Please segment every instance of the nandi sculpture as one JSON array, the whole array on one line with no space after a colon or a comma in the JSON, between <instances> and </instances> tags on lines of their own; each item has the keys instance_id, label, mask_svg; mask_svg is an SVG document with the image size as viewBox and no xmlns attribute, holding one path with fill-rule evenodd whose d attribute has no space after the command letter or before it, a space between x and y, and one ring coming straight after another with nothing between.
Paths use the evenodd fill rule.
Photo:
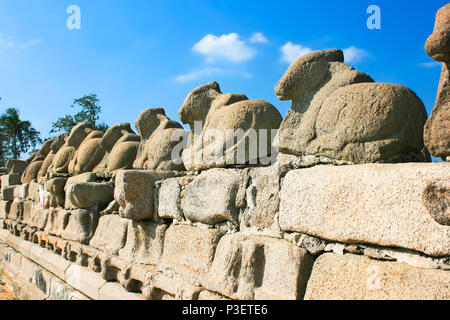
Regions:
<instances>
[{"instance_id":1,"label":"nandi sculpture","mask_svg":"<svg viewBox=\"0 0 450 320\"><path fill-rule=\"evenodd\" d=\"M249 100L244 94L222 94L218 82L212 82L194 89L187 97L178 113L181 121L185 124L189 124L191 129L186 149L182 153L183 162L187 170L202 170L217 167L230 167L238 165L259 164L269 158L272 153L272 143L275 135L274 131L279 128L282 118L277 109L268 102L261 100Z\"/></svg>"},{"instance_id":2,"label":"nandi sculpture","mask_svg":"<svg viewBox=\"0 0 450 320\"><path fill-rule=\"evenodd\" d=\"M450 70L450 3L438 10L436 17L436 21L433 33L427 40L425 48L429 56L437 61L442 62L442 68L435 108L433 110L424 128L424 137L425 145L433 156L440 157L444 160L450 161L450 153Z\"/></svg>"},{"instance_id":3,"label":"nandi sculpture","mask_svg":"<svg viewBox=\"0 0 450 320\"><path fill-rule=\"evenodd\" d=\"M179 144L179 139L183 136L185 132L183 128L179 123L168 118L165 113L164 109L160 108L151 108L143 111L138 117L135 123L135 126L141 136L141 142L138 149L136 158L133 164L134 169L156 170L169 171L185 171L183 163L172 157L172 152L174 147Z\"/></svg>"},{"instance_id":4,"label":"nandi sculpture","mask_svg":"<svg viewBox=\"0 0 450 320\"><path fill-rule=\"evenodd\" d=\"M325 161L358 163L417 161L425 161L423 137L423 127L427 118L426 110L422 102L413 91L403 86L384 83L375 83L367 74L357 71L343 63L344 58L342 50L332 49L310 53L294 61L280 81L275 85L275 92L280 100L292 100L293 104L280 126L279 139L280 153L298 156L313 156L329 158Z\"/></svg>"},{"instance_id":5,"label":"nandi sculpture","mask_svg":"<svg viewBox=\"0 0 450 320\"><path fill-rule=\"evenodd\" d=\"M138 149L140 139L132 130L129 123L122 123L110 127L104 134L100 131L93 131L83 141L69 165L69 174L74 175L89 172L94 172L97 176L108 177L113 174L118 170L123 169L131 169Z\"/></svg>"}]
</instances>

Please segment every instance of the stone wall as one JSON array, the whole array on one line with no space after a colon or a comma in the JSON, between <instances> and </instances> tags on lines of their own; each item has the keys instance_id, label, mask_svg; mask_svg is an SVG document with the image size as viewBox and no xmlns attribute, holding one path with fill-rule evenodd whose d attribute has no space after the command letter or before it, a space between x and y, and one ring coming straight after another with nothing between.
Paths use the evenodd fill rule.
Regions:
<instances>
[{"instance_id":1,"label":"stone wall","mask_svg":"<svg viewBox=\"0 0 450 320\"><path fill-rule=\"evenodd\" d=\"M405 164L372 164L345 166L323 165L283 172L277 166L246 169L211 169L195 174L190 173L135 170L120 171L111 182L98 181L82 182L65 188L65 203L57 207L46 207L48 185L35 182L20 185L12 174L2 176L2 199L0 209L0 254L2 267L29 291L32 298L65 299L367 299L450 299L450 226L436 223L430 212L429 185L444 179L449 180L450 163L409 163ZM83 201L72 201L69 193L83 193L78 184L96 194ZM127 218L126 209L139 208L140 220ZM135 189L140 180L146 186L140 193ZM99 202L98 193L109 200Z\"/></svg>"}]
</instances>

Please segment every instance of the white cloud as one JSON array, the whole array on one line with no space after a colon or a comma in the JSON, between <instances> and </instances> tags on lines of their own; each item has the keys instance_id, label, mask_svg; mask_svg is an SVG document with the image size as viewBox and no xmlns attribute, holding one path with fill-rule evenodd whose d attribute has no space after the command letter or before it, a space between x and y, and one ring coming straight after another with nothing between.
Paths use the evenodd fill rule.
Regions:
<instances>
[{"instance_id":1,"label":"white cloud","mask_svg":"<svg viewBox=\"0 0 450 320\"><path fill-rule=\"evenodd\" d=\"M284 45L280 49L282 54L281 59L281 61L287 63L291 63L298 58L312 51L312 49L308 47L305 47L300 44L293 44L293 43L289 41Z\"/></svg>"},{"instance_id":2,"label":"white cloud","mask_svg":"<svg viewBox=\"0 0 450 320\"><path fill-rule=\"evenodd\" d=\"M364 58L368 56L368 52L366 50L358 48L354 46L350 46L350 47L343 50L345 61L345 63L357 63L361 62Z\"/></svg>"},{"instance_id":3,"label":"white cloud","mask_svg":"<svg viewBox=\"0 0 450 320\"><path fill-rule=\"evenodd\" d=\"M220 68L202 68L204 69L195 70L186 74L181 75L177 76L172 80L175 82L182 83L186 83L200 78L209 77L216 74L229 74L237 75L244 78L251 78L252 74L246 72L231 70L227 70Z\"/></svg>"},{"instance_id":4,"label":"white cloud","mask_svg":"<svg viewBox=\"0 0 450 320\"><path fill-rule=\"evenodd\" d=\"M436 61L432 61L430 62L426 62L418 64L422 67L427 68L441 67L442 65L442 63Z\"/></svg>"},{"instance_id":5,"label":"white cloud","mask_svg":"<svg viewBox=\"0 0 450 320\"><path fill-rule=\"evenodd\" d=\"M20 44L13 40L13 38L9 36L5 36L4 34L0 33L0 47L13 48L26 49L40 44L44 41L43 40L42 38L38 38L30 40L24 43Z\"/></svg>"},{"instance_id":6,"label":"white cloud","mask_svg":"<svg viewBox=\"0 0 450 320\"><path fill-rule=\"evenodd\" d=\"M207 35L193 46L193 51L203 55L206 57L206 62L211 63L220 60L227 60L234 63L244 62L254 57L256 53L255 50L247 46L245 42L239 39L239 35L235 33L221 35L220 37L210 34Z\"/></svg>"},{"instance_id":7,"label":"white cloud","mask_svg":"<svg viewBox=\"0 0 450 320\"><path fill-rule=\"evenodd\" d=\"M268 40L264 35L264 34L260 32L255 32L257 33L253 33L252 37L250 38L250 42L253 43L267 43L268 41Z\"/></svg>"}]
</instances>

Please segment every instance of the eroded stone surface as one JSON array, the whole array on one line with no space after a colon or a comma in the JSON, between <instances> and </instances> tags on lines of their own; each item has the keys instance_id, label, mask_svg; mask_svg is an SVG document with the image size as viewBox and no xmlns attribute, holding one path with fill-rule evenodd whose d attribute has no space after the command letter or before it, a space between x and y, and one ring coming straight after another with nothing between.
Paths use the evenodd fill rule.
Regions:
<instances>
[{"instance_id":1,"label":"eroded stone surface","mask_svg":"<svg viewBox=\"0 0 450 320\"><path fill-rule=\"evenodd\" d=\"M307 281L309 277L313 262L312 256L308 254L306 250L298 247L286 241L263 236L246 236L238 233L222 237L218 245L213 263L209 272L210 278L205 278L206 287L211 290L225 295L234 299L257 299L272 300L276 299L289 300L297 300L303 297Z\"/></svg>"},{"instance_id":2,"label":"eroded stone surface","mask_svg":"<svg viewBox=\"0 0 450 320\"><path fill-rule=\"evenodd\" d=\"M349 254L343 256L331 253L327 253L319 257L315 262L306 290L305 299L310 300L394 300L445 300L450 299L450 271L410 267L404 263L381 261L374 260L366 257Z\"/></svg>"},{"instance_id":3,"label":"eroded stone surface","mask_svg":"<svg viewBox=\"0 0 450 320\"><path fill-rule=\"evenodd\" d=\"M450 226L450 176L449 178L432 181L428 183L422 194L422 200L424 205L427 209L433 219L437 222L442 225Z\"/></svg>"},{"instance_id":4,"label":"eroded stone surface","mask_svg":"<svg viewBox=\"0 0 450 320\"><path fill-rule=\"evenodd\" d=\"M427 185L427 181L448 176L450 166L446 163L434 163L432 164L379 164L336 167L330 166L321 166L287 172L280 194L281 195L279 224L283 230L305 233L322 238L347 243L369 243L383 246L398 247L419 251L434 256L450 255L450 228L439 224L433 220L422 202L422 193Z\"/></svg>"},{"instance_id":5,"label":"eroded stone surface","mask_svg":"<svg viewBox=\"0 0 450 320\"><path fill-rule=\"evenodd\" d=\"M65 239L79 242L84 244L88 244L95 232L96 228L98 224L99 214L88 210L72 210L70 214L67 225L64 229L60 236Z\"/></svg>"},{"instance_id":6,"label":"eroded stone surface","mask_svg":"<svg viewBox=\"0 0 450 320\"><path fill-rule=\"evenodd\" d=\"M114 185L111 183L100 183L90 182L88 183L66 184L65 189L66 193L65 204L65 209L88 209L88 208L100 210L104 209L114 198Z\"/></svg>"},{"instance_id":7,"label":"eroded stone surface","mask_svg":"<svg viewBox=\"0 0 450 320\"><path fill-rule=\"evenodd\" d=\"M128 220L121 218L117 215L107 215L100 217L98 226L93 237L90 241L90 246L111 254L117 255L119 250L124 247L127 234Z\"/></svg>"},{"instance_id":8,"label":"eroded stone surface","mask_svg":"<svg viewBox=\"0 0 450 320\"><path fill-rule=\"evenodd\" d=\"M450 74L449 70L450 66L450 4L448 4L437 11L435 26L433 32L427 40L425 46L428 55L437 61L442 62L442 68L440 80L438 88L438 93L435 106L431 113L430 117L425 124L424 133L424 138L425 144L431 154L436 157L440 157L445 161L450 154Z\"/></svg>"},{"instance_id":9,"label":"eroded stone surface","mask_svg":"<svg viewBox=\"0 0 450 320\"><path fill-rule=\"evenodd\" d=\"M282 119L281 115L273 105L263 100L250 100L243 94L222 94L219 84L215 82L211 82L195 89L189 93L178 113L181 121L190 126L190 133L187 145L182 154L183 162L187 170L202 170L220 167L232 167L238 165L255 164L267 164L267 159L272 155L272 143L275 137L272 131L278 129ZM235 143L234 136L238 142ZM247 140L251 140L250 144Z\"/></svg>"},{"instance_id":10,"label":"eroded stone surface","mask_svg":"<svg viewBox=\"0 0 450 320\"><path fill-rule=\"evenodd\" d=\"M240 170L224 169L212 169L202 173L186 186L181 201L181 207L186 218L192 221L201 222L207 224L215 224L220 222L229 221L237 223L238 215L238 210L236 207L236 196L239 188L240 174Z\"/></svg>"},{"instance_id":11,"label":"eroded stone surface","mask_svg":"<svg viewBox=\"0 0 450 320\"><path fill-rule=\"evenodd\" d=\"M383 83L375 83L368 75L358 71L343 63L344 59L342 50L331 49L307 54L293 62L283 77L275 86L275 92L280 100L292 100L293 104L280 126L279 147L281 153L299 156L307 155L324 156L332 159L349 161L353 163L392 162L403 162L407 160L426 161L422 151L424 147L423 138L423 127L427 118L426 110L421 100L409 89L399 85Z\"/></svg>"},{"instance_id":12,"label":"eroded stone surface","mask_svg":"<svg viewBox=\"0 0 450 320\"><path fill-rule=\"evenodd\" d=\"M158 263L163 251L164 237L167 229L167 225L146 221L132 221L128 220L127 227L125 247L119 251L119 256L128 261L143 264L151 264L155 265Z\"/></svg>"},{"instance_id":13,"label":"eroded stone surface","mask_svg":"<svg viewBox=\"0 0 450 320\"><path fill-rule=\"evenodd\" d=\"M166 180L162 182L158 192L158 217L165 219L175 219L179 221L183 220L183 215L182 211L180 207L181 203L180 196L181 188L178 181L178 178L172 178Z\"/></svg>"},{"instance_id":14,"label":"eroded stone surface","mask_svg":"<svg viewBox=\"0 0 450 320\"><path fill-rule=\"evenodd\" d=\"M134 220L153 219L154 209L155 183L157 181L173 177L176 173L169 171L163 172L155 171L133 170L120 170L117 174L115 180L114 198L120 205L119 213L121 217Z\"/></svg>"}]
</instances>

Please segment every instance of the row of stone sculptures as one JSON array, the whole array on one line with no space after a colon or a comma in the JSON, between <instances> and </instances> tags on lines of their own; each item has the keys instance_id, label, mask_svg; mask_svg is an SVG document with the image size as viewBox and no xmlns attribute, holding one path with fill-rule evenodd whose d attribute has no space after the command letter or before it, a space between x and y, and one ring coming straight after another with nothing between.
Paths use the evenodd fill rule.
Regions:
<instances>
[{"instance_id":1,"label":"row of stone sculptures","mask_svg":"<svg viewBox=\"0 0 450 320\"><path fill-rule=\"evenodd\" d=\"M182 171L202 170L217 167L236 167L237 153L243 150L244 156L241 165L260 164L262 160L260 149L266 150L265 156L274 156L276 141L274 135L256 135L256 140L251 141L248 132L273 131L278 129L278 143L280 154L299 159L315 156L320 161L354 163L429 161L429 155L423 143L432 154L445 160L450 154L449 125L450 121L449 76L450 46L450 27L449 20L450 4L438 11L435 29L426 44L426 50L432 58L443 62L442 73L436 105L428 121L424 105L414 92L400 85L374 82L371 77L343 63L343 51L335 49L313 52L295 60L275 87L275 92L280 100L292 100L292 106L284 119L273 105L263 100L249 100L244 94L222 94L218 83L212 82L196 88L188 95L179 112L179 116L183 124L189 124L191 131L187 134L179 123L168 118L162 108L148 109L141 113L135 123L139 136L134 132L128 123L114 125L105 132L93 130L85 123L78 124L71 132L45 142L40 150L31 156L21 182L27 183L35 179L40 182L57 177L72 176L92 171L99 177L109 178L122 169L169 170ZM253 142L257 147L257 152L252 154L249 145ZM236 137L235 130L241 130L244 134ZM206 148L215 152L206 154Z\"/></svg>"}]
</instances>

